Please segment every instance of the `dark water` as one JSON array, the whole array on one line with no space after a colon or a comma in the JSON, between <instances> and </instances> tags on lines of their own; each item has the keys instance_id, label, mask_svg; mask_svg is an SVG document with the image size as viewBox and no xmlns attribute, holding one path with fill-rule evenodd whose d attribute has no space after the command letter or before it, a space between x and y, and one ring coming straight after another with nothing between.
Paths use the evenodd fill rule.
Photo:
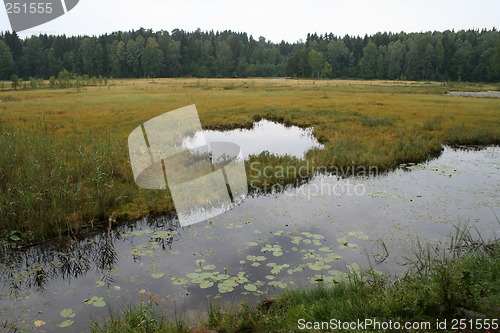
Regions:
<instances>
[{"instance_id":1,"label":"dark water","mask_svg":"<svg viewBox=\"0 0 500 333\"><path fill-rule=\"evenodd\" d=\"M249 198L229 212L207 221L179 229L176 221L168 218L143 219L131 226L118 228L84 240L71 242L60 248L44 246L11 252L2 262L0 269L0 321L34 332L36 319L47 323L38 329L49 331L84 331L91 319L109 315L110 310L118 310L129 303L133 304L152 297L165 306L173 318L177 315L193 316L206 309L208 301L238 302L244 297L253 302L286 288L315 283L319 280L329 281L342 279L346 272L370 265L382 273L396 273L404 270L402 255L411 255L417 239L447 245L454 224L467 223L477 228L484 238L498 237L500 230L495 214L499 216L500 155L495 147L478 150L457 150L446 147L441 156L425 164L409 165L384 175L341 179L330 176L318 176L305 185L279 194ZM386 254L379 244L384 240L390 256L380 263ZM57 328L65 319L75 322L67 328Z\"/></svg>"}]
</instances>

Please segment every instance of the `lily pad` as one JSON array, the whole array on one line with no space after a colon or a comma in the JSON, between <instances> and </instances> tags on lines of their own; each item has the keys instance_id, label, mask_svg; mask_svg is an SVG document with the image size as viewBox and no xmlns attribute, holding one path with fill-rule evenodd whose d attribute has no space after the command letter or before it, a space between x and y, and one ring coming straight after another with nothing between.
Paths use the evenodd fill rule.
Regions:
<instances>
[{"instance_id":1,"label":"lily pad","mask_svg":"<svg viewBox=\"0 0 500 333\"><path fill-rule=\"evenodd\" d=\"M244 284L244 289L245 289L252 292L257 290L257 286L253 284L246 284L245 286Z\"/></svg>"},{"instance_id":2,"label":"lily pad","mask_svg":"<svg viewBox=\"0 0 500 333\"><path fill-rule=\"evenodd\" d=\"M217 267L214 265L207 265L203 267L203 270L213 270Z\"/></svg>"},{"instance_id":3,"label":"lily pad","mask_svg":"<svg viewBox=\"0 0 500 333\"><path fill-rule=\"evenodd\" d=\"M96 307L104 307L106 304L103 297L94 296L90 299L88 299L83 302L88 305L92 305Z\"/></svg>"},{"instance_id":4,"label":"lily pad","mask_svg":"<svg viewBox=\"0 0 500 333\"><path fill-rule=\"evenodd\" d=\"M63 321L62 323L58 325L59 327L64 328L71 326L74 322L73 320L68 320L70 319Z\"/></svg>"},{"instance_id":5,"label":"lily pad","mask_svg":"<svg viewBox=\"0 0 500 333\"><path fill-rule=\"evenodd\" d=\"M266 257L264 256L259 256L249 255L245 258L248 260L253 261L262 261L266 260Z\"/></svg>"},{"instance_id":6,"label":"lily pad","mask_svg":"<svg viewBox=\"0 0 500 333\"><path fill-rule=\"evenodd\" d=\"M321 270L321 266L312 264L309 264L308 267L312 270L318 271Z\"/></svg>"},{"instance_id":7,"label":"lily pad","mask_svg":"<svg viewBox=\"0 0 500 333\"><path fill-rule=\"evenodd\" d=\"M151 278L152 277L155 279L159 279L164 277L165 275L164 273L158 272L156 273L151 274Z\"/></svg>"},{"instance_id":8,"label":"lily pad","mask_svg":"<svg viewBox=\"0 0 500 333\"><path fill-rule=\"evenodd\" d=\"M200 288L204 289L212 287L214 284L214 282L212 281L202 281L204 282L200 283Z\"/></svg>"},{"instance_id":9,"label":"lily pad","mask_svg":"<svg viewBox=\"0 0 500 333\"><path fill-rule=\"evenodd\" d=\"M188 280L184 278L173 278L172 280L172 284L175 285L183 285L188 283Z\"/></svg>"},{"instance_id":10,"label":"lily pad","mask_svg":"<svg viewBox=\"0 0 500 333\"><path fill-rule=\"evenodd\" d=\"M218 285L218 290L220 293L224 293L231 292L235 289L233 287L224 283L222 283Z\"/></svg>"},{"instance_id":11,"label":"lily pad","mask_svg":"<svg viewBox=\"0 0 500 333\"><path fill-rule=\"evenodd\" d=\"M347 242L343 244L338 247L339 249L352 248L357 248L358 246L358 245L354 243L349 243Z\"/></svg>"},{"instance_id":12,"label":"lily pad","mask_svg":"<svg viewBox=\"0 0 500 333\"><path fill-rule=\"evenodd\" d=\"M73 309L69 308L65 309L64 309L60 312L60 316L64 318L71 318L75 317L75 314Z\"/></svg>"}]
</instances>

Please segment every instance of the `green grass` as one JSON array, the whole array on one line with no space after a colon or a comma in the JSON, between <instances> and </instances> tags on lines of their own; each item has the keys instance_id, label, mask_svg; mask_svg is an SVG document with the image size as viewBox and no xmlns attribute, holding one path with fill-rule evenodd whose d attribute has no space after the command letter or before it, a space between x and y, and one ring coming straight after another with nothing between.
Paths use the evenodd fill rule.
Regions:
<instances>
[{"instance_id":1,"label":"green grass","mask_svg":"<svg viewBox=\"0 0 500 333\"><path fill-rule=\"evenodd\" d=\"M498 85L468 85L464 83L340 80L234 79L158 79L153 82L145 80L110 80L107 86L90 86L61 89L28 89L0 91L0 208L0 238L28 242L76 232L81 227L116 219L134 219L149 213L159 214L173 211L172 202L165 191L140 190L134 183L128 158L127 137L131 131L145 121L171 110L191 104L196 104L203 126L208 129L248 128L255 121L263 118L301 127L314 127L314 134L326 148L309 150L305 161L290 157L276 157L265 154L253 157L247 163L248 184L269 191L274 184L299 184L312 176L317 169L333 171L343 167L375 167L380 172L395 168L402 163L419 162L439 155L443 144L500 144L500 99L463 98L443 95L451 89L498 89ZM267 166L290 170L302 168L301 177L291 172L279 176L263 177L262 169Z\"/></svg>"},{"instance_id":2,"label":"green grass","mask_svg":"<svg viewBox=\"0 0 500 333\"><path fill-rule=\"evenodd\" d=\"M154 322L162 323L155 332L203 332L210 330L221 332L299 332L298 325L299 318L309 322L328 322L332 319L348 322L369 319L375 319L380 322L386 321L399 322L430 322L434 326L437 319L442 320L447 319L449 324L453 318L471 319L482 318L498 319L500 315L500 243L498 239L487 242L478 237L472 237L471 229L458 228L450 249L446 250L432 246L419 246L415 252L415 256L409 259L410 268L401 276L395 279L382 276L371 270L362 271L350 270L349 277L346 281L334 284L326 284L320 281L317 286L308 288L304 287L286 291L274 298L266 299L254 307L242 303L236 311L234 305L226 308L223 303L210 304L202 322L191 322L187 320L166 324L164 317L151 309L152 303L148 303L129 309L121 315L115 315L103 322L97 322L92 325L93 332L118 332L122 327L125 332L143 332L141 322L137 318L143 316L153 316Z\"/></svg>"},{"instance_id":3,"label":"green grass","mask_svg":"<svg viewBox=\"0 0 500 333\"><path fill-rule=\"evenodd\" d=\"M137 307L130 307L123 311L123 315L112 317L103 324L93 323L91 327L93 332L124 333L129 333L172 332L181 333L190 331L181 320L176 323L166 320L162 313L158 311L158 307L152 302L142 303Z\"/></svg>"}]
</instances>

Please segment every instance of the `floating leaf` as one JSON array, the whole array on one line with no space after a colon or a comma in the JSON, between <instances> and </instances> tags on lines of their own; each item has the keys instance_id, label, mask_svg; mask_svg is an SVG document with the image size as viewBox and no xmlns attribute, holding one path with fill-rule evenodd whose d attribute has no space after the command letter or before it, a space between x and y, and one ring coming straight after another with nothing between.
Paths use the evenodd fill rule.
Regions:
<instances>
[{"instance_id":1,"label":"floating leaf","mask_svg":"<svg viewBox=\"0 0 500 333\"><path fill-rule=\"evenodd\" d=\"M214 284L214 282L212 281L205 281L201 283L200 284L200 288L204 289L212 287Z\"/></svg>"},{"instance_id":2,"label":"floating leaf","mask_svg":"<svg viewBox=\"0 0 500 333\"><path fill-rule=\"evenodd\" d=\"M93 304L93 306L98 307L104 307L106 304L103 298L101 297L99 297Z\"/></svg>"},{"instance_id":3,"label":"floating leaf","mask_svg":"<svg viewBox=\"0 0 500 333\"><path fill-rule=\"evenodd\" d=\"M255 242L251 241L253 242L247 242L247 245L250 246L257 246L258 244L259 243Z\"/></svg>"},{"instance_id":4,"label":"floating leaf","mask_svg":"<svg viewBox=\"0 0 500 333\"><path fill-rule=\"evenodd\" d=\"M104 307L106 304L103 297L100 297L94 296L90 299L88 299L83 302L88 305L92 305L96 307Z\"/></svg>"},{"instance_id":5,"label":"floating leaf","mask_svg":"<svg viewBox=\"0 0 500 333\"><path fill-rule=\"evenodd\" d=\"M324 239L325 237L323 235L317 234L312 234L311 236L312 238L320 240L320 239Z\"/></svg>"},{"instance_id":6,"label":"floating leaf","mask_svg":"<svg viewBox=\"0 0 500 333\"><path fill-rule=\"evenodd\" d=\"M71 318L75 317L75 314L73 309L69 308L65 309L64 309L60 312L60 316L64 318Z\"/></svg>"},{"instance_id":7,"label":"floating leaf","mask_svg":"<svg viewBox=\"0 0 500 333\"><path fill-rule=\"evenodd\" d=\"M34 322L34 326L36 327L40 327L46 324L47 323L41 320L37 320L35 321Z\"/></svg>"},{"instance_id":8,"label":"floating leaf","mask_svg":"<svg viewBox=\"0 0 500 333\"><path fill-rule=\"evenodd\" d=\"M231 292L235 289L233 287L224 283L222 283L218 285L218 290L220 293L224 293Z\"/></svg>"},{"instance_id":9,"label":"floating leaf","mask_svg":"<svg viewBox=\"0 0 500 333\"><path fill-rule=\"evenodd\" d=\"M329 252L333 250L329 247L323 247L318 250L324 252Z\"/></svg>"},{"instance_id":10,"label":"floating leaf","mask_svg":"<svg viewBox=\"0 0 500 333\"><path fill-rule=\"evenodd\" d=\"M222 273L223 274L218 274L215 276L213 277L217 280L224 280L229 279L230 276L228 274Z\"/></svg>"},{"instance_id":11,"label":"floating leaf","mask_svg":"<svg viewBox=\"0 0 500 333\"><path fill-rule=\"evenodd\" d=\"M172 284L175 285L183 285L188 283L188 280L184 278L175 278L172 280Z\"/></svg>"},{"instance_id":12,"label":"floating leaf","mask_svg":"<svg viewBox=\"0 0 500 333\"><path fill-rule=\"evenodd\" d=\"M164 277L165 275L164 273L159 272L151 274L151 277L155 279L159 279Z\"/></svg>"},{"instance_id":13,"label":"floating leaf","mask_svg":"<svg viewBox=\"0 0 500 333\"><path fill-rule=\"evenodd\" d=\"M266 257L262 256L258 256L248 255L246 258L251 261L262 261L266 260Z\"/></svg>"},{"instance_id":14,"label":"floating leaf","mask_svg":"<svg viewBox=\"0 0 500 333\"><path fill-rule=\"evenodd\" d=\"M68 320L63 321L59 326L59 327L63 328L71 326L74 322L74 321L68 319Z\"/></svg>"},{"instance_id":15,"label":"floating leaf","mask_svg":"<svg viewBox=\"0 0 500 333\"><path fill-rule=\"evenodd\" d=\"M246 284L245 286L244 284L244 289L245 289L252 292L257 290L257 286L253 284Z\"/></svg>"},{"instance_id":16,"label":"floating leaf","mask_svg":"<svg viewBox=\"0 0 500 333\"><path fill-rule=\"evenodd\" d=\"M145 245L141 245L135 248L133 248L128 252L132 255L140 256L151 255L153 254L153 251L149 249L147 249Z\"/></svg>"},{"instance_id":17,"label":"floating leaf","mask_svg":"<svg viewBox=\"0 0 500 333\"><path fill-rule=\"evenodd\" d=\"M276 279L275 278L275 276L271 275L267 275L266 278L270 280Z\"/></svg>"},{"instance_id":18,"label":"floating leaf","mask_svg":"<svg viewBox=\"0 0 500 333\"><path fill-rule=\"evenodd\" d=\"M238 282L235 280L227 280L223 282L223 284L229 286L233 287L237 287L238 286Z\"/></svg>"},{"instance_id":19,"label":"floating leaf","mask_svg":"<svg viewBox=\"0 0 500 333\"><path fill-rule=\"evenodd\" d=\"M217 267L214 265L207 265L203 267L203 270L213 270Z\"/></svg>"},{"instance_id":20,"label":"floating leaf","mask_svg":"<svg viewBox=\"0 0 500 333\"><path fill-rule=\"evenodd\" d=\"M101 287L105 285L105 282L101 281L96 281L96 285L97 287Z\"/></svg>"},{"instance_id":21,"label":"floating leaf","mask_svg":"<svg viewBox=\"0 0 500 333\"><path fill-rule=\"evenodd\" d=\"M356 248L358 245L354 243L347 243L347 242L343 244L338 247L338 248L342 249L351 248Z\"/></svg>"},{"instance_id":22,"label":"floating leaf","mask_svg":"<svg viewBox=\"0 0 500 333\"><path fill-rule=\"evenodd\" d=\"M288 286L284 283L279 281L272 281L268 283L271 286L275 286L279 287L283 289L284 289Z\"/></svg>"}]
</instances>

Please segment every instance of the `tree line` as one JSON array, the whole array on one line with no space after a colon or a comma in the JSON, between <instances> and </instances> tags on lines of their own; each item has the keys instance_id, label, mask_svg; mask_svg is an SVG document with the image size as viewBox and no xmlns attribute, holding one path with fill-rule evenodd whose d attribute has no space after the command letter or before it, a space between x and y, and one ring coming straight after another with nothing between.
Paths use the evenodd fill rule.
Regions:
<instances>
[{"instance_id":1,"label":"tree line","mask_svg":"<svg viewBox=\"0 0 500 333\"><path fill-rule=\"evenodd\" d=\"M305 41L273 43L262 36L256 39L246 33L227 31L220 32L196 30L192 32L176 29L171 32L142 29L94 36L39 35L20 39L15 32L0 32L0 80L8 80L12 78L43 79L55 78L62 72L77 76L125 78L158 77L269 77L342 78L425 80L500 81L500 32L495 29L413 33L377 33L373 35L339 37L332 33L318 34L308 34Z\"/></svg>"}]
</instances>

